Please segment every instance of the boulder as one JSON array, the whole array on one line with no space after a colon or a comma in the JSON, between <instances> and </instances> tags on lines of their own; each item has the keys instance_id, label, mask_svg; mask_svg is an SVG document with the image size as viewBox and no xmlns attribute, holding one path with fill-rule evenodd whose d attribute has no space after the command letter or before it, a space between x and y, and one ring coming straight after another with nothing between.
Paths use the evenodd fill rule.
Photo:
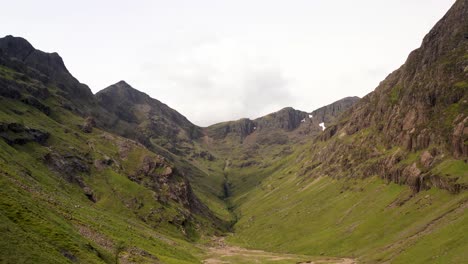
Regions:
<instances>
[{"instance_id":1,"label":"boulder","mask_svg":"<svg viewBox=\"0 0 468 264\"><path fill-rule=\"evenodd\" d=\"M429 168L432 164L434 160L434 158L429 151L426 150L421 154L420 161L422 165L426 168Z\"/></svg>"},{"instance_id":2,"label":"boulder","mask_svg":"<svg viewBox=\"0 0 468 264\"><path fill-rule=\"evenodd\" d=\"M84 122L82 126L82 131L86 133L92 133L93 129L96 125L96 123L93 117L87 117Z\"/></svg>"}]
</instances>

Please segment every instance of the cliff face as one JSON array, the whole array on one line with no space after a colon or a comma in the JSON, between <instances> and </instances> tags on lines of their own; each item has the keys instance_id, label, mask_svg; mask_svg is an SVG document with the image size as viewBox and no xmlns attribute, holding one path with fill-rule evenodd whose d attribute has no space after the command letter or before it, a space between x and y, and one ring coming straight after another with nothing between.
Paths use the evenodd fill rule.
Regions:
<instances>
[{"instance_id":1,"label":"cliff face","mask_svg":"<svg viewBox=\"0 0 468 264\"><path fill-rule=\"evenodd\" d=\"M259 118L254 120L258 130L275 129L281 129L285 131L292 131L300 126L304 119L308 118L308 114L302 111L296 110L290 107L281 109L280 111Z\"/></svg>"},{"instance_id":2,"label":"cliff face","mask_svg":"<svg viewBox=\"0 0 468 264\"><path fill-rule=\"evenodd\" d=\"M385 135L388 144L400 145L414 151L426 148L432 144L444 146L457 156L466 156L467 152L466 146L460 145L459 134L456 130L463 130L467 115L467 95L468 61L467 57L468 43L467 35L468 29L468 5L466 1L457 1L448 13L435 26L424 39L420 48L412 52L403 66L391 74L377 87L375 91L364 98L357 106L350 116L350 120L342 124L348 134L352 134L368 127L375 126Z\"/></svg>"},{"instance_id":3,"label":"cliff face","mask_svg":"<svg viewBox=\"0 0 468 264\"><path fill-rule=\"evenodd\" d=\"M288 107L276 112L272 113L266 116L251 120L246 118L235 121L226 122L213 125L205 129L207 135L216 139L222 139L229 135L231 136L238 137L241 141L254 132L257 131L279 130L287 132L298 128L301 123L307 117L307 113Z\"/></svg>"},{"instance_id":4,"label":"cliff face","mask_svg":"<svg viewBox=\"0 0 468 264\"><path fill-rule=\"evenodd\" d=\"M324 122L326 126L327 126L337 119L339 116L351 108L356 102L361 99L358 97L347 97L333 103L329 105L325 106L313 111L311 114L316 121L320 122Z\"/></svg>"},{"instance_id":5,"label":"cliff face","mask_svg":"<svg viewBox=\"0 0 468 264\"><path fill-rule=\"evenodd\" d=\"M355 175L367 176L376 174L395 182L409 184L415 190L436 186L456 191L467 187L458 179L442 177L439 167L442 161L453 158L466 161L468 150L467 138L468 102L468 41L467 37L468 27L468 1L457 1L449 11L435 26L424 39L420 48L411 53L404 65L392 73L372 92L359 101L337 124L327 128L320 138L327 143L325 150L315 153L312 158L323 162L326 173L334 176ZM417 155L417 159L407 160Z\"/></svg>"},{"instance_id":6,"label":"cliff face","mask_svg":"<svg viewBox=\"0 0 468 264\"><path fill-rule=\"evenodd\" d=\"M323 128L320 124L327 126L337 120L338 117L349 109L360 99L357 97L347 97L309 113L289 107L284 108L278 111L256 119L252 120L246 118L235 121L226 122L213 125L205 129L206 135L218 140L226 138L228 136L239 138L241 142L248 136L255 132L258 134L266 134L274 132L285 134L301 134L309 137L318 134Z\"/></svg>"}]
</instances>

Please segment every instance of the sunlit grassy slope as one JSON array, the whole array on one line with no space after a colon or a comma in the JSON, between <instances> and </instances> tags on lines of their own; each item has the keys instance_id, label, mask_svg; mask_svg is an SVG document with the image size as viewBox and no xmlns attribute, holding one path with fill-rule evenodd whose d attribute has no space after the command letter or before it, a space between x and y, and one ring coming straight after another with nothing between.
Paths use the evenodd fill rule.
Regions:
<instances>
[{"instance_id":1,"label":"sunlit grassy slope","mask_svg":"<svg viewBox=\"0 0 468 264\"><path fill-rule=\"evenodd\" d=\"M445 263L461 263L467 259L468 245L466 234L468 230L467 206L468 196L466 192L454 194L435 188L417 193L413 192L408 186L385 182L377 176L363 179L335 179L331 177L312 174L306 177L298 175L299 167L296 163L301 151L279 162L278 167L247 193L240 192L231 199L239 220L235 226L235 234L228 241L248 247L265 249L271 251L301 254L335 256L359 258L361 262L424 263L432 262ZM261 170L256 172L233 171L231 178L242 178L247 176L260 175L265 171ZM456 171L460 165L440 166L448 171ZM466 171L456 172L458 177L466 177Z\"/></svg>"},{"instance_id":2,"label":"sunlit grassy slope","mask_svg":"<svg viewBox=\"0 0 468 264\"><path fill-rule=\"evenodd\" d=\"M24 145L16 145L10 146L0 139L0 198L0 228L2 233L0 263L68 263L73 260L82 263L115 263L116 259L153 263L159 261L163 263L198 263L201 251L190 243L179 227L168 222L179 214L179 205L172 203L165 205L158 202L153 191L128 179L128 175L136 169L136 163L143 155L155 155L142 147L133 148L126 159L119 158L116 142L124 139L96 129L90 134L82 133L79 126L84 120L66 111L56 111L51 118L34 108L16 101L0 98L0 122L14 122L51 133L46 146L31 142ZM80 175L86 184L92 188L97 199L96 203L91 202L84 194L82 189L76 184L68 182L58 173L53 172L44 163L44 155L52 150L65 153L89 155L93 160L107 156L117 161L120 168L111 167L100 170L91 165L91 173ZM204 225L203 232L210 230L209 225Z\"/></svg>"}]
</instances>

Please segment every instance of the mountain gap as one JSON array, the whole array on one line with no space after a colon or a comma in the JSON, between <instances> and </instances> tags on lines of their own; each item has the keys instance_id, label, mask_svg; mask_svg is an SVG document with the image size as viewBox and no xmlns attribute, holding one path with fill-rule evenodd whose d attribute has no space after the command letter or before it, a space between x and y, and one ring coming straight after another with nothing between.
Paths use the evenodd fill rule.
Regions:
<instances>
[{"instance_id":1,"label":"mountain gap","mask_svg":"<svg viewBox=\"0 0 468 264\"><path fill-rule=\"evenodd\" d=\"M121 81L93 94L89 88L73 77L58 54L38 51L24 38L9 36L0 39L0 228L2 236L0 262L9 263L350 263L463 263L467 261L468 193L468 82L468 0L457 0L447 13L423 39L421 47L410 53L405 63L383 80L375 90L362 98L347 97L310 112L287 107L257 119L245 118L200 128L174 109Z\"/></svg>"}]
</instances>

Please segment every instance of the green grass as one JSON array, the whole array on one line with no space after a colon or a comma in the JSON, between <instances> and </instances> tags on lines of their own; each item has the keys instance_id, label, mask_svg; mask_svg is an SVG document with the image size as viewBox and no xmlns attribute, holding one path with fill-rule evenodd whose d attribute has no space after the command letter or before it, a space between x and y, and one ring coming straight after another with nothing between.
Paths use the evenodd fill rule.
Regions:
<instances>
[{"instance_id":1,"label":"green grass","mask_svg":"<svg viewBox=\"0 0 468 264\"><path fill-rule=\"evenodd\" d=\"M400 98L401 92L403 89L404 88L400 85L397 85L393 87L390 94L390 100L391 104L396 104Z\"/></svg>"},{"instance_id":2,"label":"green grass","mask_svg":"<svg viewBox=\"0 0 468 264\"><path fill-rule=\"evenodd\" d=\"M468 184L468 165L464 160L447 159L436 166L433 170L433 172L437 174L445 177L452 178L456 179L457 183L464 184Z\"/></svg>"},{"instance_id":3,"label":"green grass","mask_svg":"<svg viewBox=\"0 0 468 264\"><path fill-rule=\"evenodd\" d=\"M293 263L305 259L316 259L308 256L330 256L359 258L361 262L378 263L388 261L396 263L462 263L468 253L466 204L468 193L452 194L435 188L414 194L408 187L382 181L378 175L362 179L362 170L379 161L379 157L352 164L357 175L341 171L338 175L328 175L320 160L320 151L334 144L352 149L346 153L352 163L354 155L368 154L369 148L356 149L351 147L363 143L378 131L372 127L362 130L350 136L336 137L327 142L302 141L293 135L270 134L255 140L249 138L241 145L239 137L229 136L212 145L195 142L191 148L196 151L208 150L217 156L213 162L198 158L169 156L174 166L185 173L198 197L224 223L217 226L204 216L195 215L183 225L172 224L185 218L186 208L173 201L159 202L157 196L167 194L167 185L159 192L130 180L129 176L135 174L145 156L155 156L153 152L135 144L123 159L118 146L124 139L98 129L88 134L79 130L84 118L62 109L55 95L44 101L53 110L50 116L20 102L0 97L0 122L16 122L51 133L46 147L33 143L13 147L0 140L0 226L2 237L0 244L0 262L13 263L71 263L64 255L72 256L78 263L115 263L116 256L140 263L150 263L158 260L163 263L198 263L208 255L203 245L213 235L220 235L228 229L228 223L234 223L234 235L228 238L229 242L249 248L261 248L282 256L286 253L298 254L295 259L275 260L263 256L224 256L223 260L239 263L250 263L255 259L262 263ZM87 186L91 187L97 199L96 203L90 202L77 184L70 183L44 164L44 156L51 151L88 157L91 162L108 157L116 161L110 167L99 169L90 164L91 173L79 175ZM456 183L468 184L467 162L445 157L430 173L454 179ZM448 123L463 109L458 104L454 104L443 111ZM400 165L408 165L418 161L421 151L405 153ZM382 142L376 141L374 148L384 156L393 154L398 148L388 149ZM15 80L17 74L6 67L0 67L0 78ZM394 86L389 100L395 105L401 96L402 86ZM278 137L289 144L259 144ZM226 182L229 187L228 198L222 188ZM155 146L154 152L166 152L165 148ZM455 87L466 88L466 82L458 82ZM53 95L56 88L51 87Z\"/></svg>"},{"instance_id":4,"label":"green grass","mask_svg":"<svg viewBox=\"0 0 468 264\"><path fill-rule=\"evenodd\" d=\"M365 261L379 261L388 260L399 254L400 247L393 249L385 249L389 245L401 242L404 247L412 248L412 244L404 239L409 235L415 234L428 223L454 208L461 202L467 199L467 195L454 196L441 191L422 192L402 205L397 205L412 194L408 187L384 183L379 179L374 178L353 182L342 180L337 181L329 178L312 179L301 182L305 179L285 180L274 177L263 184L281 186L273 190L258 188L251 193L245 203L237 207L237 212L241 217L235 228L236 232L230 241L237 244L280 252L315 255L323 254L334 256L360 257ZM461 233L451 232L448 236L454 241L464 241L456 246L459 251L467 249L468 242ZM449 224L451 220L443 220L441 227ZM464 216L463 211L455 215ZM309 186L302 190L300 186ZM425 253L431 256L431 251Z\"/></svg>"},{"instance_id":5,"label":"green grass","mask_svg":"<svg viewBox=\"0 0 468 264\"><path fill-rule=\"evenodd\" d=\"M455 82L454 87L462 89L464 89L468 88L468 82L466 81L461 81L456 83Z\"/></svg>"},{"instance_id":6,"label":"green grass","mask_svg":"<svg viewBox=\"0 0 468 264\"><path fill-rule=\"evenodd\" d=\"M0 182L1 186L0 213L2 235L0 261L6 263L67 263L71 262L63 255L73 256L79 263L115 263L116 249L120 247L120 258L126 256L139 262L154 262L153 257L131 253L141 249L164 263L198 263L202 252L185 236L180 228L168 222L180 214L180 205L172 202L165 206L157 202L154 191L129 180L127 176L135 171L139 161L146 155L155 155L140 147L136 147L131 151L127 160L121 160L115 142L121 139L115 135L111 140L103 137L105 133L96 128L91 134L82 133L78 127L84 120L64 110L56 111L50 117L27 105L0 97L0 122L18 122L30 127L49 132L51 136L45 147L34 143L12 147L0 139ZM84 155L89 152L92 159L99 159L106 156L116 160L119 165L98 172L90 163L92 170L90 175L81 175L85 183L92 188L99 201L95 204L88 200L78 185L69 183L45 166L41 159L52 149L59 153L72 153L76 155ZM92 231L88 235L80 233L80 226ZM191 231L187 228L191 238L204 230ZM9 110L14 109L23 113L18 114Z\"/></svg>"}]
</instances>

